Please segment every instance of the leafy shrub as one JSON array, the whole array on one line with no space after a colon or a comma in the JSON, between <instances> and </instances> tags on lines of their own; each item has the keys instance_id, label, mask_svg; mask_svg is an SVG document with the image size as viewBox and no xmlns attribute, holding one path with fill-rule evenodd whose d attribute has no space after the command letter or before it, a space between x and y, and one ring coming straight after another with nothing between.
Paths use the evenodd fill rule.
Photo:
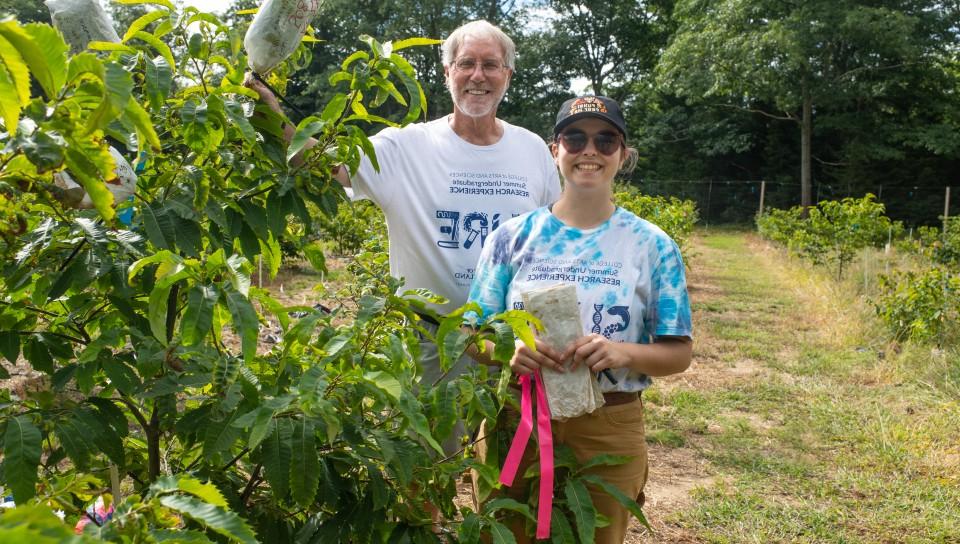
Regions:
<instances>
[{"instance_id":1,"label":"leafy shrub","mask_svg":"<svg viewBox=\"0 0 960 544\"><path fill-rule=\"evenodd\" d=\"M836 266L837 278L842 278L844 270L854 259L858 251L866 247L883 247L894 225L885 215L884 205L875 201L874 195L868 194L858 200L850 197L837 201L822 201L817 206L805 210L799 206L787 211L776 210L762 214L757 221L759 233L770 239L787 245L792 252L819 265Z\"/></svg>"},{"instance_id":2,"label":"leafy shrub","mask_svg":"<svg viewBox=\"0 0 960 544\"><path fill-rule=\"evenodd\" d=\"M918 342L934 340L943 345L960 341L960 275L943 267L935 267L921 272L895 272L889 276L881 275L879 285L880 293L874 302L876 313L887 326L897 340L908 340Z\"/></svg>"},{"instance_id":3,"label":"leafy shrub","mask_svg":"<svg viewBox=\"0 0 960 544\"><path fill-rule=\"evenodd\" d=\"M319 219L318 223L323 239L333 243L335 253L342 255L351 255L361 250L365 243L371 239L386 240L386 226L384 217L381 210L369 200L361 200L356 202L344 202L339 205L335 216L331 217L324 216Z\"/></svg>"},{"instance_id":4,"label":"leafy shrub","mask_svg":"<svg viewBox=\"0 0 960 544\"><path fill-rule=\"evenodd\" d=\"M259 256L274 275L279 267L291 217L309 225L308 201L327 215L338 194L329 177L332 163L356 169L362 150L371 148L360 125L406 123L421 115L425 100L412 68L397 52L430 39L382 44L368 37L330 79L338 92L321 113L302 122L288 148L282 138L280 117L254 102L256 94L241 85L247 60L239 46L244 30L189 7L179 14L169 2L158 0L157 7L133 23L121 43L93 43L100 51L69 56L61 35L47 25L0 22L4 53L0 57L0 123L0 354L11 364L28 365L43 378L26 391L0 390L0 444L4 450L0 482L20 507L0 515L0 540L23 541L64 532L46 530L51 518L38 504L63 510L70 525L83 517L85 505L98 496L123 494L112 521L75 539L138 542L169 540L249 542L435 540L425 500L439 507L448 520L457 520L456 483L466 461L442 458L435 445L449 435L457 416L476 426L481 418L495 416L498 406L483 369L431 391L416 388L418 336L413 312L427 295L397 296L398 281L382 273L377 288L362 291L349 319L310 309L298 319L269 293L250 286L251 263ZM107 135L144 156L131 225L120 224L106 182L114 176ZM523 321L516 316L479 335L466 336L456 314L442 324L443 364L472 342L497 334L503 346ZM52 175L66 168L91 196L95 210L77 210L62 202ZM282 328L282 341L267 350L258 342L260 323L269 317ZM320 140L300 169L286 162L310 136ZM371 114L388 99L403 107L396 122ZM323 258L314 244L306 256L322 267ZM291 64L273 73L280 88ZM490 528L490 517L478 516L477 527ZM10 378L6 366L0 365L0 379Z\"/></svg>"},{"instance_id":5,"label":"leafy shrub","mask_svg":"<svg viewBox=\"0 0 960 544\"><path fill-rule=\"evenodd\" d=\"M690 200L681 200L675 197L652 196L643 194L637 189L631 186L625 185L619 187L614 196L615 202L620 206L640 217L658 226L676 242L680 249L685 261L689 264L689 238L699 217L695 202Z\"/></svg>"}]
</instances>

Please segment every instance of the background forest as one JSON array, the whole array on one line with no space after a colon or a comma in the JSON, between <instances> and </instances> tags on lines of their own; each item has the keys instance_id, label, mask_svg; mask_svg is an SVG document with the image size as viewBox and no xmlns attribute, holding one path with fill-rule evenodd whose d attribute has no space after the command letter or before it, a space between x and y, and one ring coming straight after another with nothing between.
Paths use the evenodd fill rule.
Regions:
<instances>
[{"instance_id":1,"label":"background forest","mask_svg":"<svg viewBox=\"0 0 960 544\"><path fill-rule=\"evenodd\" d=\"M761 181L767 181L765 205L779 207L873 193L893 217L910 225L937 224L944 209L945 187L960 183L960 2L927 0L834 1L728 0L650 0L646 1L492 0L328 0L314 22L318 38L309 67L293 75L287 98L308 115L330 99L326 80L344 56L355 49L357 35L368 34L385 40L416 36L442 38L467 19L485 18L504 28L517 41L517 68L500 117L547 136L558 104L573 91L607 94L625 104L632 139L643 158L630 180L645 192L694 199L706 223L750 221L758 208ZM445 115L452 108L443 81L438 45L411 53L411 59L429 101L429 118ZM48 18L46 11L31 0L8 0L4 3L24 21ZM113 16L121 27L139 15L143 7L112 5ZM256 6L255 0L239 0L223 11L229 21L237 10ZM954 197L952 216L960 208Z\"/></svg>"}]
</instances>

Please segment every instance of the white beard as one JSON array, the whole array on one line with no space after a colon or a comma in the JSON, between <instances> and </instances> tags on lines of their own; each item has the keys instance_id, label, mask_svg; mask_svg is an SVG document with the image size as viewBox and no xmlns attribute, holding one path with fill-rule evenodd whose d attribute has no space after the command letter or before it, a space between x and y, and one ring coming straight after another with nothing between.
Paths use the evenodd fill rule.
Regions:
<instances>
[{"instance_id":1,"label":"white beard","mask_svg":"<svg viewBox=\"0 0 960 544\"><path fill-rule=\"evenodd\" d=\"M506 84L499 95L494 94L486 95L484 101L471 101L469 96L464 96L463 89L455 88L451 85L448 85L452 100L458 109L467 116L475 118L483 117L495 112L505 95L507 88Z\"/></svg>"}]
</instances>

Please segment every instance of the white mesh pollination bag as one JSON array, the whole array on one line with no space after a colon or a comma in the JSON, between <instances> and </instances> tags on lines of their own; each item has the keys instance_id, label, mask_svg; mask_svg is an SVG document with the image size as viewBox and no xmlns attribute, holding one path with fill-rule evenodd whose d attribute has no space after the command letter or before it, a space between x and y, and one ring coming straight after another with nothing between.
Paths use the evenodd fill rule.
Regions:
<instances>
[{"instance_id":1,"label":"white mesh pollination bag","mask_svg":"<svg viewBox=\"0 0 960 544\"><path fill-rule=\"evenodd\" d=\"M576 286L572 284L558 284L553 286L532 290L522 294L524 309L539 319L544 326L544 330L540 335L540 339L558 351L563 351L571 342L584 335L578 305ZM564 420L592 412L604 404L604 398L593 373L584 365L579 365L572 371L572 358L564 362L566 373L543 368L541 374L552 419Z\"/></svg>"},{"instance_id":2,"label":"white mesh pollination bag","mask_svg":"<svg viewBox=\"0 0 960 544\"><path fill-rule=\"evenodd\" d=\"M303 37L310 22L320 8L321 0L266 0L259 9L244 38L244 46L248 55L248 64L255 73L263 75L271 70L292 54Z\"/></svg>"},{"instance_id":3,"label":"white mesh pollination bag","mask_svg":"<svg viewBox=\"0 0 960 544\"><path fill-rule=\"evenodd\" d=\"M101 5L99 0L45 0L45 4L50 11L53 24L63 35L65 40L71 47L71 52L76 53L85 50L91 41L120 42L120 38L113 26L109 17Z\"/></svg>"},{"instance_id":4,"label":"white mesh pollination bag","mask_svg":"<svg viewBox=\"0 0 960 544\"><path fill-rule=\"evenodd\" d=\"M126 200L136 192L137 177L132 166L112 145L108 150L116 163L113 171L116 176L105 181L107 189L113 194L115 207ZM85 189L74 180L67 170L54 173L53 181L55 185L64 190L65 196L62 202L68 206L83 209L93 208L93 202Z\"/></svg>"}]
</instances>

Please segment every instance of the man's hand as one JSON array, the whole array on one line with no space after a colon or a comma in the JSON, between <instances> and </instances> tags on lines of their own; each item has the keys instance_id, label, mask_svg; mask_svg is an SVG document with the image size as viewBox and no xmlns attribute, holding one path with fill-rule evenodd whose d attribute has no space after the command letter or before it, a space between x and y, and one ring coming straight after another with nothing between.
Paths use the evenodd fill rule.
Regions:
<instances>
[{"instance_id":1,"label":"man's hand","mask_svg":"<svg viewBox=\"0 0 960 544\"><path fill-rule=\"evenodd\" d=\"M560 372L565 372L562 362L564 360L557 351L539 339L535 340L537 351L531 349L518 339L514 355L510 361L511 370L518 375L527 375L532 373L541 368L548 368Z\"/></svg>"}]
</instances>

